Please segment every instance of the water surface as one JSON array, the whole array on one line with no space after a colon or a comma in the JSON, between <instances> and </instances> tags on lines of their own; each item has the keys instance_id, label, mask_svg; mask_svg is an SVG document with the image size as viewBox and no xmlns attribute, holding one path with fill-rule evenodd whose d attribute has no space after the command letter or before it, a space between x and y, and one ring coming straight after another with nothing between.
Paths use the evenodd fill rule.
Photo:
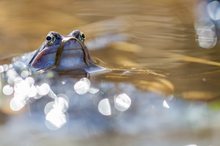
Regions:
<instances>
[{"instance_id":1,"label":"water surface","mask_svg":"<svg viewBox=\"0 0 220 146\"><path fill-rule=\"evenodd\" d=\"M73 105L69 112L69 122L66 127L55 132L48 131L44 124L42 109L45 102L36 103L37 109L34 102L23 112L14 116L9 114L6 99L2 97L3 101L2 108L2 119L7 119L1 126L1 145L17 145L18 140L20 145L34 146L49 145L89 145L154 145L163 146L196 144L199 146L218 145L219 123L218 99L220 95L219 45L211 49L203 49L199 47L194 28L197 19L194 14L198 2L178 0L157 0L153 1L143 0L136 1L132 0L122 0L104 1L100 0L84 1L71 0L55 1L34 1L30 0L18 1L11 1L1 0L0 5L0 41L1 45L0 52L1 64L9 63L12 57L37 49L43 41L47 33L52 30L67 34L75 29L79 29L86 34L86 43L94 59L104 66L113 69L113 72L97 76L91 79L95 86L101 88L104 94L96 97L74 95L71 100ZM132 98L132 106L128 111L108 117L101 115L97 110L97 100L103 98L111 98L117 93L126 93ZM168 109L163 106L164 99L170 104ZM55 92L63 91L58 83ZM40 114L33 112L37 110Z\"/></svg>"}]
</instances>

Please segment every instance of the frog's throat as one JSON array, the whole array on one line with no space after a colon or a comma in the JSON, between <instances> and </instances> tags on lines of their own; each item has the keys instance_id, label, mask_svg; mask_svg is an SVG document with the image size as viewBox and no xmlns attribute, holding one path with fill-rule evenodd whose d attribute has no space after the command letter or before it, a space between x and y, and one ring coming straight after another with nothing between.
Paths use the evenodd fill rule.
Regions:
<instances>
[{"instance_id":1,"label":"frog's throat","mask_svg":"<svg viewBox=\"0 0 220 146\"><path fill-rule=\"evenodd\" d=\"M88 66L92 64L92 60L89 54L87 47L78 39L74 37L70 37L63 39L60 46L57 51L56 56L55 62L55 66L58 66L59 65L61 61L61 57L64 47L65 43L72 40L76 40L80 45L82 48L84 55L84 59L83 57L85 64L86 62L87 67Z\"/></svg>"}]
</instances>

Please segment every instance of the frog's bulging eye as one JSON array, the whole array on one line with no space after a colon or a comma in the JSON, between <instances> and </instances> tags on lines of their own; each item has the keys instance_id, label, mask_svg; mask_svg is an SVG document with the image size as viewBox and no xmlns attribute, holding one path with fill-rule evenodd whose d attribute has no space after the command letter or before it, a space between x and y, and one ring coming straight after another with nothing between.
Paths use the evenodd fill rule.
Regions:
<instances>
[{"instance_id":1,"label":"frog's bulging eye","mask_svg":"<svg viewBox=\"0 0 220 146\"><path fill-rule=\"evenodd\" d=\"M51 41L52 39L52 37L51 36L47 36L46 39L47 41Z\"/></svg>"},{"instance_id":2,"label":"frog's bulging eye","mask_svg":"<svg viewBox=\"0 0 220 146\"><path fill-rule=\"evenodd\" d=\"M83 33L78 30L74 30L74 31L69 34L69 35L74 37L80 41L83 42L85 41L85 37L84 33Z\"/></svg>"},{"instance_id":3,"label":"frog's bulging eye","mask_svg":"<svg viewBox=\"0 0 220 146\"><path fill-rule=\"evenodd\" d=\"M85 37L84 33L81 33L81 31L78 37L78 39L82 41L83 43L85 39Z\"/></svg>"},{"instance_id":4,"label":"frog's bulging eye","mask_svg":"<svg viewBox=\"0 0 220 146\"><path fill-rule=\"evenodd\" d=\"M82 32L81 36L84 40L85 38L85 34L83 33Z\"/></svg>"},{"instance_id":5,"label":"frog's bulging eye","mask_svg":"<svg viewBox=\"0 0 220 146\"><path fill-rule=\"evenodd\" d=\"M46 41L47 45L50 45L48 46L53 45L55 45L53 44L57 45L61 42L62 36L56 32L50 32L46 37Z\"/></svg>"},{"instance_id":6,"label":"frog's bulging eye","mask_svg":"<svg viewBox=\"0 0 220 146\"><path fill-rule=\"evenodd\" d=\"M53 35L51 34L47 36L46 39L48 45L52 45L56 40L56 37Z\"/></svg>"}]
</instances>

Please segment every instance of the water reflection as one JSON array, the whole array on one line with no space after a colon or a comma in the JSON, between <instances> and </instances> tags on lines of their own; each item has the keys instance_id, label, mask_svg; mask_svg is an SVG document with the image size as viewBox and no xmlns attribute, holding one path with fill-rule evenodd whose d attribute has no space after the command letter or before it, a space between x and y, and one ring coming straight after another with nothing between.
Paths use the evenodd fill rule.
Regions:
<instances>
[{"instance_id":1,"label":"water reflection","mask_svg":"<svg viewBox=\"0 0 220 146\"><path fill-rule=\"evenodd\" d=\"M214 15L216 15L217 11L215 10L217 7L218 1L210 1L212 2L204 1L199 1L196 9L197 11L197 15L195 27L198 37L199 46L207 49L212 48L216 45L217 41L217 28L215 23L216 19L215 20Z\"/></svg>"}]
</instances>

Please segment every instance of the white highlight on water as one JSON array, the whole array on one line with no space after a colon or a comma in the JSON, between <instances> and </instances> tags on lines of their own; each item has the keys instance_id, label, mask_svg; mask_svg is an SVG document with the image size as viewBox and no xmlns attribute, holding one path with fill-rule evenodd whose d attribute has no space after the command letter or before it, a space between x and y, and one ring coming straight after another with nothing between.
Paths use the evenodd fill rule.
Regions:
<instances>
[{"instance_id":1,"label":"white highlight on water","mask_svg":"<svg viewBox=\"0 0 220 146\"><path fill-rule=\"evenodd\" d=\"M4 68L1 64L0 69L0 73L3 73L4 72Z\"/></svg>"},{"instance_id":2,"label":"white highlight on water","mask_svg":"<svg viewBox=\"0 0 220 146\"><path fill-rule=\"evenodd\" d=\"M9 67L9 65L7 64L5 64L3 65L4 71L8 71Z\"/></svg>"},{"instance_id":3,"label":"white highlight on water","mask_svg":"<svg viewBox=\"0 0 220 146\"><path fill-rule=\"evenodd\" d=\"M9 67L8 65L2 65L4 66L0 66L0 73L5 71L6 75L8 84L3 87L3 94L8 95L13 95L13 99L12 97L10 101L10 106L11 110L16 111L18 111L25 107L26 103L27 104L30 99L38 99L42 97L47 95L53 99L53 101L46 104L45 109L44 107L46 125L49 129L53 129L53 130L61 128L67 122L67 118L66 113L69 107L69 105L68 98L64 95L57 96L53 91L48 83L44 83L40 85L37 85L34 78L29 76L32 74L25 68L24 69L21 73L17 73L13 66ZM101 90L90 86L92 85L88 78L83 78L74 84L74 89L77 94L82 95L87 93L96 94ZM111 107L109 99L105 99L101 100L98 105L98 109L100 113L106 116L110 116L112 114ZM120 103L119 107L122 106L122 107L127 109L129 106L119 102ZM62 84L67 84L64 82L62 82ZM126 109L121 109L124 110Z\"/></svg>"},{"instance_id":4,"label":"white highlight on water","mask_svg":"<svg viewBox=\"0 0 220 146\"><path fill-rule=\"evenodd\" d=\"M131 99L127 94L123 93L124 94L121 94L117 96L114 97L114 105L116 109L123 112L124 111L128 110L128 109L131 105Z\"/></svg>"},{"instance_id":5,"label":"white highlight on water","mask_svg":"<svg viewBox=\"0 0 220 146\"><path fill-rule=\"evenodd\" d=\"M220 20L220 5L219 1L215 0L216 1L213 1L207 4L207 11L210 18L215 21Z\"/></svg>"},{"instance_id":6,"label":"white highlight on water","mask_svg":"<svg viewBox=\"0 0 220 146\"><path fill-rule=\"evenodd\" d=\"M50 91L50 87L49 84L45 83L41 84L43 85L37 86L37 90L39 95L43 96L47 95Z\"/></svg>"},{"instance_id":7,"label":"white highlight on water","mask_svg":"<svg viewBox=\"0 0 220 146\"><path fill-rule=\"evenodd\" d=\"M163 103L163 107L167 109L171 108L170 107L166 100L164 100Z\"/></svg>"},{"instance_id":8,"label":"white highlight on water","mask_svg":"<svg viewBox=\"0 0 220 146\"><path fill-rule=\"evenodd\" d=\"M89 93L93 94L97 94L100 90L97 88L92 87L89 89Z\"/></svg>"},{"instance_id":9,"label":"white highlight on water","mask_svg":"<svg viewBox=\"0 0 220 146\"><path fill-rule=\"evenodd\" d=\"M62 113L66 112L69 106L68 102L65 98L59 97L56 99L55 100L53 107L54 108L59 109L57 110L64 112Z\"/></svg>"},{"instance_id":10,"label":"white highlight on water","mask_svg":"<svg viewBox=\"0 0 220 146\"><path fill-rule=\"evenodd\" d=\"M10 78L14 78L18 76L17 72L13 69L11 69L7 71L6 75Z\"/></svg>"},{"instance_id":11,"label":"white highlight on water","mask_svg":"<svg viewBox=\"0 0 220 146\"><path fill-rule=\"evenodd\" d=\"M90 84L90 80L86 78L83 78L79 80L79 81L75 83L74 88L75 92L80 95L87 94L85 93L89 92L91 83Z\"/></svg>"},{"instance_id":12,"label":"white highlight on water","mask_svg":"<svg viewBox=\"0 0 220 146\"><path fill-rule=\"evenodd\" d=\"M31 73L24 66L24 70L19 74L18 74L11 64L9 68L9 65L5 64L5 65L0 66L0 73L1 73L5 72L7 84L2 88L2 91L4 95L13 95L13 98L11 98L10 103L10 109L13 111L18 111L25 107L25 106L31 98L32 99L38 99L42 97L47 95L53 99L53 101L47 104L44 109L45 113L46 127L47 125L49 129L58 129L62 127L67 122L67 118L65 113L67 112L69 106L68 99L66 95L62 95L58 96L53 92L48 83L44 83L40 85L36 85L35 83L35 79L32 77L30 77ZM90 81L86 78L82 78L76 85L76 92L80 94L83 94L89 91L90 87ZM93 89L93 93L98 91L94 90Z\"/></svg>"},{"instance_id":13,"label":"white highlight on water","mask_svg":"<svg viewBox=\"0 0 220 146\"><path fill-rule=\"evenodd\" d=\"M32 85L29 90L28 97L33 98L37 96L37 88L33 85Z\"/></svg>"},{"instance_id":14,"label":"white highlight on water","mask_svg":"<svg viewBox=\"0 0 220 146\"><path fill-rule=\"evenodd\" d=\"M66 81L63 81L61 82L63 86L64 85L66 84Z\"/></svg>"},{"instance_id":15,"label":"white highlight on water","mask_svg":"<svg viewBox=\"0 0 220 146\"><path fill-rule=\"evenodd\" d=\"M5 85L2 90L4 95L8 95L6 96L12 95L14 90L12 86L8 85Z\"/></svg>"},{"instance_id":16,"label":"white highlight on water","mask_svg":"<svg viewBox=\"0 0 220 146\"><path fill-rule=\"evenodd\" d=\"M55 130L61 128L66 122L67 121L65 113L67 111L69 104L68 106L68 102L65 98L61 97L57 97L59 98L56 98L54 102L49 102L45 107L44 111L46 115L46 117L45 118L47 122L46 121L46 126L50 129Z\"/></svg>"},{"instance_id":17,"label":"white highlight on water","mask_svg":"<svg viewBox=\"0 0 220 146\"><path fill-rule=\"evenodd\" d=\"M18 76L18 78L17 76L14 80L14 84L21 82L23 79L22 78Z\"/></svg>"},{"instance_id":18,"label":"white highlight on water","mask_svg":"<svg viewBox=\"0 0 220 146\"><path fill-rule=\"evenodd\" d=\"M31 86L30 86L29 82L28 82L25 80L22 79L18 81L14 84L14 87L15 95L18 95L27 97L28 93L29 94Z\"/></svg>"},{"instance_id":19,"label":"white highlight on water","mask_svg":"<svg viewBox=\"0 0 220 146\"><path fill-rule=\"evenodd\" d=\"M28 82L29 82L30 85L34 85L35 81L33 77L28 77L24 79Z\"/></svg>"},{"instance_id":20,"label":"white highlight on water","mask_svg":"<svg viewBox=\"0 0 220 146\"><path fill-rule=\"evenodd\" d=\"M196 144L187 144L189 145L184 145L187 146L199 146Z\"/></svg>"},{"instance_id":21,"label":"white highlight on water","mask_svg":"<svg viewBox=\"0 0 220 146\"><path fill-rule=\"evenodd\" d=\"M10 102L10 109L14 111L19 111L20 110L25 106L26 102L27 101L19 99L19 97L15 97L11 99Z\"/></svg>"},{"instance_id":22,"label":"white highlight on water","mask_svg":"<svg viewBox=\"0 0 220 146\"><path fill-rule=\"evenodd\" d=\"M27 78L30 74L30 72L26 70L23 70L20 75L22 76L20 77Z\"/></svg>"},{"instance_id":23,"label":"white highlight on water","mask_svg":"<svg viewBox=\"0 0 220 146\"><path fill-rule=\"evenodd\" d=\"M46 119L47 122L49 122L49 124L52 124L50 126L47 124L46 125L49 129L54 130L61 128L65 123L66 125L67 120L66 115L58 109L54 108L52 108L47 114L45 119Z\"/></svg>"},{"instance_id":24,"label":"white highlight on water","mask_svg":"<svg viewBox=\"0 0 220 146\"><path fill-rule=\"evenodd\" d=\"M101 100L98 104L98 110L102 115L109 116L112 114L111 110L111 106L109 100L110 99L105 98Z\"/></svg>"},{"instance_id":25,"label":"white highlight on water","mask_svg":"<svg viewBox=\"0 0 220 146\"><path fill-rule=\"evenodd\" d=\"M11 82L12 84L12 86L6 85L3 89L4 91L2 92L6 95L12 95L14 90L14 94L13 97L10 102L10 106L11 110L16 111L18 111L22 109L26 104L29 99L29 98L33 98L37 96L37 90L35 86L34 85L34 79L30 77L28 78L22 79L13 68L10 68L6 73L6 74L8 77L8 82Z\"/></svg>"},{"instance_id":26,"label":"white highlight on water","mask_svg":"<svg viewBox=\"0 0 220 146\"><path fill-rule=\"evenodd\" d=\"M45 106L44 109L44 113L46 116L49 112L49 111L53 109L54 101L50 101L52 102L48 102Z\"/></svg>"}]
</instances>

